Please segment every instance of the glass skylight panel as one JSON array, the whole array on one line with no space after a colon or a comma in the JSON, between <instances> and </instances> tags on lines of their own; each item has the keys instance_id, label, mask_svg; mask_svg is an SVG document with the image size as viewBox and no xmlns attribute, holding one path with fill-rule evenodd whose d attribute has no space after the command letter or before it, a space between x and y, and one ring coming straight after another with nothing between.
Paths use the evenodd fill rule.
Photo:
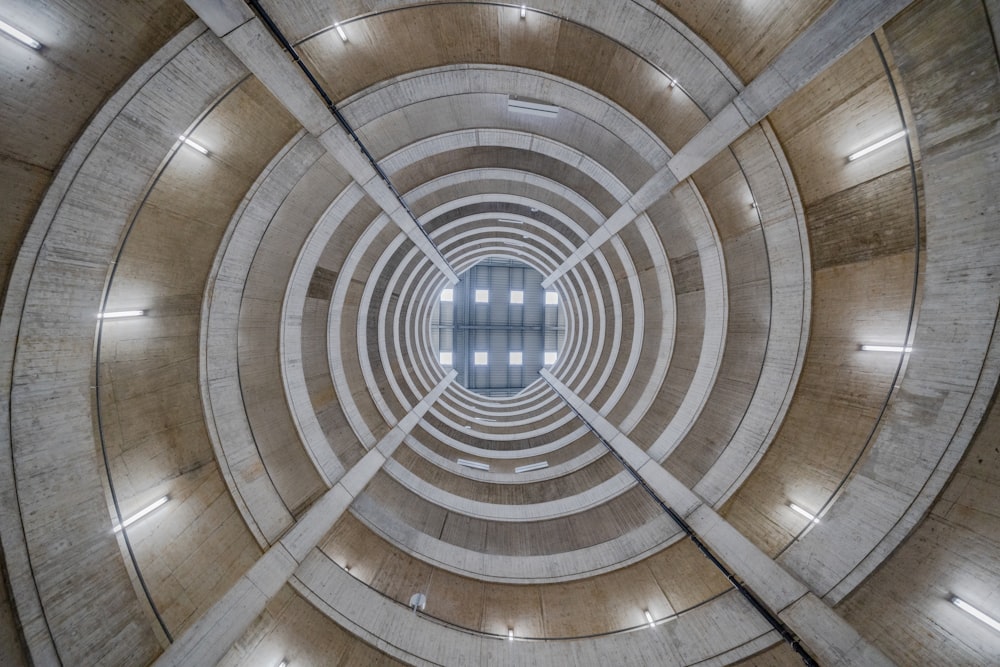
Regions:
<instances>
[{"instance_id":1,"label":"glass skylight panel","mask_svg":"<svg viewBox=\"0 0 1000 667\"><path fill-rule=\"evenodd\" d=\"M557 352L552 351L544 352L544 366L550 366L555 364L557 359Z\"/></svg>"},{"instance_id":2,"label":"glass skylight panel","mask_svg":"<svg viewBox=\"0 0 1000 667\"><path fill-rule=\"evenodd\" d=\"M451 288L446 288L441 291L440 298L440 302L454 302L454 290Z\"/></svg>"},{"instance_id":3,"label":"glass skylight panel","mask_svg":"<svg viewBox=\"0 0 1000 667\"><path fill-rule=\"evenodd\" d=\"M448 351L443 351L439 353L439 361L441 365L446 366L451 366L453 363L453 357L452 352Z\"/></svg>"},{"instance_id":4,"label":"glass skylight panel","mask_svg":"<svg viewBox=\"0 0 1000 667\"><path fill-rule=\"evenodd\" d=\"M514 366L518 366L523 365L523 351L509 351L509 365Z\"/></svg>"},{"instance_id":5,"label":"glass skylight panel","mask_svg":"<svg viewBox=\"0 0 1000 667\"><path fill-rule=\"evenodd\" d=\"M485 289L476 289L474 296L475 303L479 303L484 304L489 303L489 290Z\"/></svg>"},{"instance_id":6,"label":"glass skylight panel","mask_svg":"<svg viewBox=\"0 0 1000 667\"><path fill-rule=\"evenodd\" d=\"M558 292L552 291L545 291L545 305L558 305Z\"/></svg>"},{"instance_id":7,"label":"glass skylight panel","mask_svg":"<svg viewBox=\"0 0 1000 667\"><path fill-rule=\"evenodd\" d=\"M512 290L510 293L510 304L524 304L524 292L521 290Z\"/></svg>"},{"instance_id":8,"label":"glass skylight panel","mask_svg":"<svg viewBox=\"0 0 1000 667\"><path fill-rule=\"evenodd\" d=\"M484 351L475 351L474 354L474 365L479 366L484 366L488 365L488 352Z\"/></svg>"}]
</instances>

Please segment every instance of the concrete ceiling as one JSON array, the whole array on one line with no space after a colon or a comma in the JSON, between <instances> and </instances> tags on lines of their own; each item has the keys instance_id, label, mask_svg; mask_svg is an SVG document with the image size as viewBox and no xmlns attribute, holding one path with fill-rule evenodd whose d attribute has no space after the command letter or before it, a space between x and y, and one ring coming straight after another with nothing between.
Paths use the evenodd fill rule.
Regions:
<instances>
[{"instance_id":1,"label":"concrete ceiling","mask_svg":"<svg viewBox=\"0 0 1000 667\"><path fill-rule=\"evenodd\" d=\"M39 39L41 51L0 39L0 153L3 389L0 529L7 587L0 613L0 652L6 664L568 664L801 664L783 631L821 664L986 664L1000 653L1000 634L948 603L956 595L1000 618L1000 467L993 402L999 370L993 335L1000 303L997 4L989 1L560 2L323 1L149 0L114 4L8 2L0 18ZM567 337L557 364L517 397L490 399L463 388L437 360L431 314L443 286L486 257L529 263L562 295ZM513 112L511 98L559 107L554 116ZM907 135L857 160L848 156L903 128ZM122 531L115 527L161 497L169 500ZM96 314L137 309L143 316L100 320ZM427 595L419 615L407 608L414 593Z\"/></svg>"}]
</instances>

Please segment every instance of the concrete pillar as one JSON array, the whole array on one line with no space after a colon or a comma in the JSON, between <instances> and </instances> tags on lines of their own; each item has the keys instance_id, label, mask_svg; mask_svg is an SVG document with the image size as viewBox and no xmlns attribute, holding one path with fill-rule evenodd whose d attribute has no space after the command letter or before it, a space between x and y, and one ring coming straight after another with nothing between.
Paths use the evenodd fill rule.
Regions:
<instances>
[{"instance_id":1,"label":"concrete pillar","mask_svg":"<svg viewBox=\"0 0 1000 667\"><path fill-rule=\"evenodd\" d=\"M632 221L673 188L711 160L788 98L837 61L847 52L909 5L913 0L888 0L877 2L869 0L839 0L802 33L755 79L690 140L586 241L549 276L541 283L548 288L577 264Z\"/></svg>"},{"instance_id":2,"label":"concrete pillar","mask_svg":"<svg viewBox=\"0 0 1000 667\"><path fill-rule=\"evenodd\" d=\"M811 653L822 665L861 665L868 667L894 664L858 634L856 630L814 594L801 582L768 556L624 434L544 368L540 373L559 395L585 419L598 434L614 448L660 498L686 521L702 541L747 587L801 639Z\"/></svg>"},{"instance_id":3,"label":"concrete pillar","mask_svg":"<svg viewBox=\"0 0 1000 667\"><path fill-rule=\"evenodd\" d=\"M159 667L216 664L264 609L269 600L281 590L299 566L330 530L368 483L383 466L406 436L412 430L458 373L453 370L323 496L319 498L288 532L265 552L253 567L232 586L226 594L164 652L155 664Z\"/></svg>"},{"instance_id":4,"label":"concrete pillar","mask_svg":"<svg viewBox=\"0 0 1000 667\"><path fill-rule=\"evenodd\" d=\"M459 282L457 275L437 247L413 218L396 195L384 181L353 139L337 121L299 67L283 52L282 48L248 6L240 0L186 0L188 4L235 55L352 176L356 181L418 248L424 252L452 284Z\"/></svg>"}]
</instances>

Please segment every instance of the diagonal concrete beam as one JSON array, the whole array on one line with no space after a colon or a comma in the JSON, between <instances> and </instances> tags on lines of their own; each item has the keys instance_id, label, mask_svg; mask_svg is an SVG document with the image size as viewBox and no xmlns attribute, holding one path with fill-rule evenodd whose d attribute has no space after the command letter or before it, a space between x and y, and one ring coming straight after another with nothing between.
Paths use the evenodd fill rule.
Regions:
<instances>
[{"instance_id":1,"label":"diagonal concrete beam","mask_svg":"<svg viewBox=\"0 0 1000 667\"><path fill-rule=\"evenodd\" d=\"M588 239L550 275L542 283L543 287L549 287L678 184L710 161L792 95L802 88L910 4L914 0L838 0L800 35L756 78L670 159L667 165L655 174Z\"/></svg>"},{"instance_id":2,"label":"diagonal concrete beam","mask_svg":"<svg viewBox=\"0 0 1000 667\"><path fill-rule=\"evenodd\" d=\"M283 587L312 550L316 547L412 430L458 374L453 370L323 496L319 498L285 535L268 549L254 565L193 625L170 646L154 664L158 667L185 667L191 665L215 665L245 632L264 609L266 605Z\"/></svg>"},{"instance_id":3,"label":"diagonal concrete beam","mask_svg":"<svg viewBox=\"0 0 1000 667\"><path fill-rule=\"evenodd\" d=\"M385 182L348 132L341 126L322 100L314 91L312 83L286 54L267 28L242 0L185 0L188 4L235 55L346 170L352 177L421 251L425 253L453 285L458 281L457 274L390 187Z\"/></svg>"},{"instance_id":4,"label":"diagonal concrete beam","mask_svg":"<svg viewBox=\"0 0 1000 667\"><path fill-rule=\"evenodd\" d=\"M801 582L761 550L636 444L544 368L540 373L557 394L583 418L597 434L607 442L665 503L686 521L704 544L764 602L807 646L823 665L856 665L870 667L894 664L875 647L868 642L846 621L814 594Z\"/></svg>"}]
</instances>

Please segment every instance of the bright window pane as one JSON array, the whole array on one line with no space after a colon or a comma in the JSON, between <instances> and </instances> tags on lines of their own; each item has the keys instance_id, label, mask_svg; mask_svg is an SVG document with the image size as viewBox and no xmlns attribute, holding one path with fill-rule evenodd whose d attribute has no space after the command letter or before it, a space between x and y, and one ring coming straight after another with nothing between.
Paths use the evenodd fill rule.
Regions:
<instances>
[{"instance_id":1,"label":"bright window pane","mask_svg":"<svg viewBox=\"0 0 1000 667\"><path fill-rule=\"evenodd\" d=\"M448 351L448 352L443 351L439 353L439 360L441 365L447 366L451 366L453 362L452 352Z\"/></svg>"},{"instance_id":2,"label":"bright window pane","mask_svg":"<svg viewBox=\"0 0 1000 667\"><path fill-rule=\"evenodd\" d=\"M545 291L545 305L558 305L558 293L554 291Z\"/></svg>"},{"instance_id":3,"label":"bright window pane","mask_svg":"<svg viewBox=\"0 0 1000 667\"><path fill-rule=\"evenodd\" d=\"M512 290L510 293L510 304L524 304L524 292L519 290Z\"/></svg>"},{"instance_id":4,"label":"bright window pane","mask_svg":"<svg viewBox=\"0 0 1000 667\"><path fill-rule=\"evenodd\" d=\"M523 365L523 353L520 351L509 351L509 365L516 366Z\"/></svg>"},{"instance_id":5,"label":"bright window pane","mask_svg":"<svg viewBox=\"0 0 1000 667\"><path fill-rule=\"evenodd\" d=\"M446 288L441 291L440 297L440 301L445 302L454 302L454 290L451 288Z\"/></svg>"},{"instance_id":6,"label":"bright window pane","mask_svg":"<svg viewBox=\"0 0 1000 667\"><path fill-rule=\"evenodd\" d=\"M488 353L485 351L475 351L474 354L474 365L479 366L484 366L488 364Z\"/></svg>"},{"instance_id":7,"label":"bright window pane","mask_svg":"<svg viewBox=\"0 0 1000 667\"><path fill-rule=\"evenodd\" d=\"M557 352L544 352L544 365L549 366L555 364L557 359Z\"/></svg>"},{"instance_id":8,"label":"bright window pane","mask_svg":"<svg viewBox=\"0 0 1000 667\"><path fill-rule=\"evenodd\" d=\"M489 303L489 291L484 289L483 290L477 289L475 292L475 303Z\"/></svg>"}]
</instances>

